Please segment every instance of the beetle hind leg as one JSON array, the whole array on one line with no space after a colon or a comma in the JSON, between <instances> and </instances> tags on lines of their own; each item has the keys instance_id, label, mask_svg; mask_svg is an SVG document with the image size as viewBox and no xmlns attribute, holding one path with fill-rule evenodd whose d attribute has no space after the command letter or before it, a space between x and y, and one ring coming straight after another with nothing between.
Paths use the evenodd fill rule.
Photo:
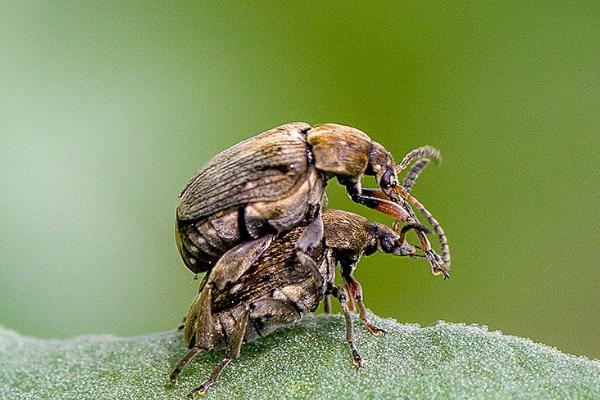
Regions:
<instances>
[{"instance_id":1,"label":"beetle hind leg","mask_svg":"<svg viewBox=\"0 0 600 400\"><path fill-rule=\"evenodd\" d=\"M245 335L250 313L250 309L246 308L240 316L240 318L236 321L233 332L229 339L225 357L223 359L213 370L208 378L199 386L190 391L187 396L191 399L197 394L202 395L217 381L224 368L233 360L239 356Z\"/></svg>"},{"instance_id":2,"label":"beetle hind leg","mask_svg":"<svg viewBox=\"0 0 600 400\"><path fill-rule=\"evenodd\" d=\"M169 379L172 384L177 384L179 375L185 368L199 353L203 351L200 347L194 347L189 350L179 362L170 375Z\"/></svg>"}]
</instances>

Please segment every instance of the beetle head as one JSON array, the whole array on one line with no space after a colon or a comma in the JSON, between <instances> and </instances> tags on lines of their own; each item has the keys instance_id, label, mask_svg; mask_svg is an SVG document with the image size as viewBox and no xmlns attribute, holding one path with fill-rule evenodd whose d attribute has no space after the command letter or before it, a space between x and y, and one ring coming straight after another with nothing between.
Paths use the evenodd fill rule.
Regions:
<instances>
[{"instance_id":1,"label":"beetle head","mask_svg":"<svg viewBox=\"0 0 600 400\"><path fill-rule=\"evenodd\" d=\"M374 141L373 140L369 156L368 166L365 173L368 175L374 175L379 185L383 189L388 189L397 185L398 181L396 170L396 165L394 160L390 153L380 144Z\"/></svg>"},{"instance_id":2,"label":"beetle head","mask_svg":"<svg viewBox=\"0 0 600 400\"><path fill-rule=\"evenodd\" d=\"M377 223L373 223L371 233L375 237L373 238L377 245L377 249L385 253L392 254L398 256L409 256L417 254L415 248L411 245L399 234L385 225Z\"/></svg>"}]
</instances>

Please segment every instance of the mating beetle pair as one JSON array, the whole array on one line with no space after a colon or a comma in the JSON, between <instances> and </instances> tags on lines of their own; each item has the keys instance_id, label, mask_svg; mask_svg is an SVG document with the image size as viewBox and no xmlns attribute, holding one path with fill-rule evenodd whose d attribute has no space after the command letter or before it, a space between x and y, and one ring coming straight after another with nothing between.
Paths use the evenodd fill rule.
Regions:
<instances>
[{"instance_id":1,"label":"mating beetle pair","mask_svg":"<svg viewBox=\"0 0 600 400\"><path fill-rule=\"evenodd\" d=\"M281 325L296 321L308 312L315 310L320 302L331 294L340 301L347 323L347 339L356 365L363 365L352 339L353 330L348 307L356 301L362 321L375 335L382 331L367 320L360 285L351 275L360 257L378 250L402 256L415 255L415 249L404 240L407 230L414 229L434 274L447 274L450 258L445 234L433 216L409 193L410 187L428 160L440 156L433 148L425 147L410 152L397 167L388 151L359 130L341 125L329 124L312 127L302 122L278 127L233 146L215 157L193 177L182 193L177 213L177 244L185 264L193 272L208 272L185 321L184 340L190 350L172 373L171 380L175 382L180 371L198 352L226 344L228 354L207 380L189 394L203 392L217 379L222 369L239 354L242 342L263 336ZM328 180L336 176L353 200L394 217L397 222L409 222L399 233L380 224L372 224L355 214L332 210L322 211L325 200L324 191ZM441 257L432 249L426 234L428 230L419 223L409 204L415 205L425 216L439 237L442 251ZM362 175L375 175L380 189L364 189L361 185ZM334 286L334 267L339 262L346 287ZM417 159L403 186L398 185L397 174Z\"/></svg>"},{"instance_id":2,"label":"mating beetle pair","mask_svg":"<svg viewBox=\"0 0 600 400\"><path fill-rule=\"evenodd\" d=\"M328 180L335 177L345 186L352 200L389 215L400 221L417 223L416 217L406 202L410 202L422 211L441 239L442 257L434 253L425 235L418 234L421 245L428 256L434 273L444 273L451 264L443 231L431 214L398 184L397 174L415 158L426 156L437 157L437 152L429 147L420 148L408 154L398 167L387 150L358 129L336 124L326 124L313 127L305 123L292 123L277 127L242 142L222 152L209 161L190 181L181 194L177 214L176 237L179 251L186 266L195 273L209 271L219 258L242 242L244 246L235 250L239 255L259 251L266 241L297 226L308 223L307 229L295 245L299 259L305 264L311 249L319 244L323 236L323 225L320 213L325 200L324 191ZM361 180L364 175L374 175L379 185L379 189L362 188Z\"/></svg>"}]
</instances>

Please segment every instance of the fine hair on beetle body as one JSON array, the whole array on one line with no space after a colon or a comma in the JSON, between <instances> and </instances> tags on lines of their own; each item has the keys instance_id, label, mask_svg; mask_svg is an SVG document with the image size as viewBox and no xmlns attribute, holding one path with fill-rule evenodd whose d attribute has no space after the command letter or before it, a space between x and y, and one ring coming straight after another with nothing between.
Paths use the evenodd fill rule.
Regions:
<instances>
[{"instance_id":1,"label":"fine hair on beetle body","mask_svg":"<svg viewBox=\"0 0 600 400\"><path fill-rule=\"evenodd\" d=\"M235 247L237 257L251 257L263 251L275 237L298 226L305 226L303 233L296 241L295 250L299 262L311 268L315 264L310 255L323 239L323 222L321 217L327 182L334 177L345 186L348 194L353 201L391 216L398 222L419 223L408 203L422 205L405 191L399 191L397 174L413 160L425 155L435 155L429 149L409 153L410 157L397 166L392 156L384 147L356 128L332 123L313 126L300 122L282 125L250 138L225 150L210 160L195 174L182 191L176 214L176 240L179 251L185 265L194 273L210 271L219 260ZM449 265L449 252L446 258L437 256L424 233L418 232L419 241L435 272L445 271ZM380 188L362 188L362 178L366 175L374 176ZM427 216L429 223L436 220ZM424 214L425 208L417 206Z\"/></svg>"},{"instance_id":2,"label":"fine hair on beetle body","mask_svg":"<svg viewBox=\"0 0 600 400\"><path fill-rule=\"evenodd\" d=\"M370 322L366 315L359 284L351 275L361 256L379 251L398 256L416 256L416 249L405 240L405 234L409 229L428 231L420 225L409 224L399 233L382 224L369 222L366 218L349 212L337 210L325 210L322 215L324 223L324 240L311 251L309 262L315 262L314 266L305 266L296 256L295 242L304 234L310 223L295 228L270 241L262 251L237 257L223 256L203 279L199 292L190 307L184 326L184 342L190 349L173 371L170 378L173 383L177 383L178 375L198 353L218 347L226 347L226 354L222 362L217 365L208 379L190 392L190 396L205 392L218 378L225 366L239 356L242 343L267 335L279 327L298 321L307 313L315 311L325 296L332 295L339 300L346 322L346 340L351 351L353 363L359 367L363 365L363 361L353 342L354 330L348 303L355 300L359 307L359 315L365 326L371 333L378 335L384 331ZM335 265L339 264L346 286L337 287L334 283Z\"/></svg>"}]
</instances>

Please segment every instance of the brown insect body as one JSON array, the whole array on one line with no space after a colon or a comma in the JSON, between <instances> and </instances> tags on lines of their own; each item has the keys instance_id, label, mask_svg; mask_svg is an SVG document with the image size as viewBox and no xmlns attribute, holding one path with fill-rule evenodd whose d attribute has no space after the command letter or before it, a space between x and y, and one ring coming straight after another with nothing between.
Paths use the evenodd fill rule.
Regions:
<instances>
[{"instance_id":1,"label":"brown insect body","mask_svg":"<svg viewBox=\"0 0 600 400\"><path fill-rule=\"evenodd\" d=\"M244 336L246 342L267 334L282 324L288 324L298 320L307 313L315 310L324 295L324 285L321 290L317 290L317 283L308 268L301 265L296 258L294 244L302 233L303 228L296 228L286 233L269 245L259 257L252 261L245 271L235 278L223 278L220 269L230 270L239 266L218 262L211 272L191 307L186 320L184 331L184 341L189 347L200 346L207 349L224 344L235 328L235 323L250 305L249 323ZM312 255L319 261L319 270L324 276L328 276L327 263L323 262L323 247L319 246ZM214 323L203 325L201 319L209 312ZM205 306L204 299L210 295L210 307Z\"/></svg>"},{"instance_id":2,"label":"brown insect body","mask_svg":"<svg viewBox=\"0 0 600 400\"><path fill-rule=\"evenodd\" d=\"M345 185L351 198L355 201L393 216L401 221L410 217L405 209L389 199L366 196L362 193L361 182L363 175L374 175L382 188L389 188L397 183L394 160L384 148L358 129L336 124L326 124L313 127L305 123L292 123L277 127L242 142L222 152L207 163L190 181L180 195L180 203L177 210L176 237L179 251L186 266L195 273L209 271L221 256L240 243L261 238L267 235L277 235L303 224L315 221L304 237L298 239L297 250L307 254L322 239L322 222L320 216L327 181L334 176Z\"/></svg>"},{"instance_id":3,"label":"brown insect body","mask_svg":"<svg viewBox=\"0 0 600 400\"><path fill-rule=\"evenodd\" d=\"M350 290L351 299L347 298L345 289L334 287L335 264L354 267L363 254L369 254L378 250L401 256L415 255L415 249L405 241L404 236L381 224L369 223L367 219L352 213L338 210L325 210L323 214L324 226L324 243L315 247L310 255L320 276L315 276L313 269L301 263L296 256L296 244L309 224L295 228L272 240L266 240L253 251L244 251L245 256L218 261L212 270L206 276L185 320L184 333L184 342L191 349L171 374L171 380L175 382L179 373L195 355L202 351L225 345L227 349L227 355L208 380L190 393L204 392L218 377L225 365L238 356L241 344L266 335L281 326L298 321L306 314L315 310L326 295L332 294L340 300L347 322L347 337L356 365L362 365L362 361L352 341L352 322L348 313L347 300L356 300L359 305L361 319L374 335L383 331L370 323L364 314L361 292L359 298ZM350 272L341 271L344 279L354 281Z\"/></svg>"}]
</instances>

